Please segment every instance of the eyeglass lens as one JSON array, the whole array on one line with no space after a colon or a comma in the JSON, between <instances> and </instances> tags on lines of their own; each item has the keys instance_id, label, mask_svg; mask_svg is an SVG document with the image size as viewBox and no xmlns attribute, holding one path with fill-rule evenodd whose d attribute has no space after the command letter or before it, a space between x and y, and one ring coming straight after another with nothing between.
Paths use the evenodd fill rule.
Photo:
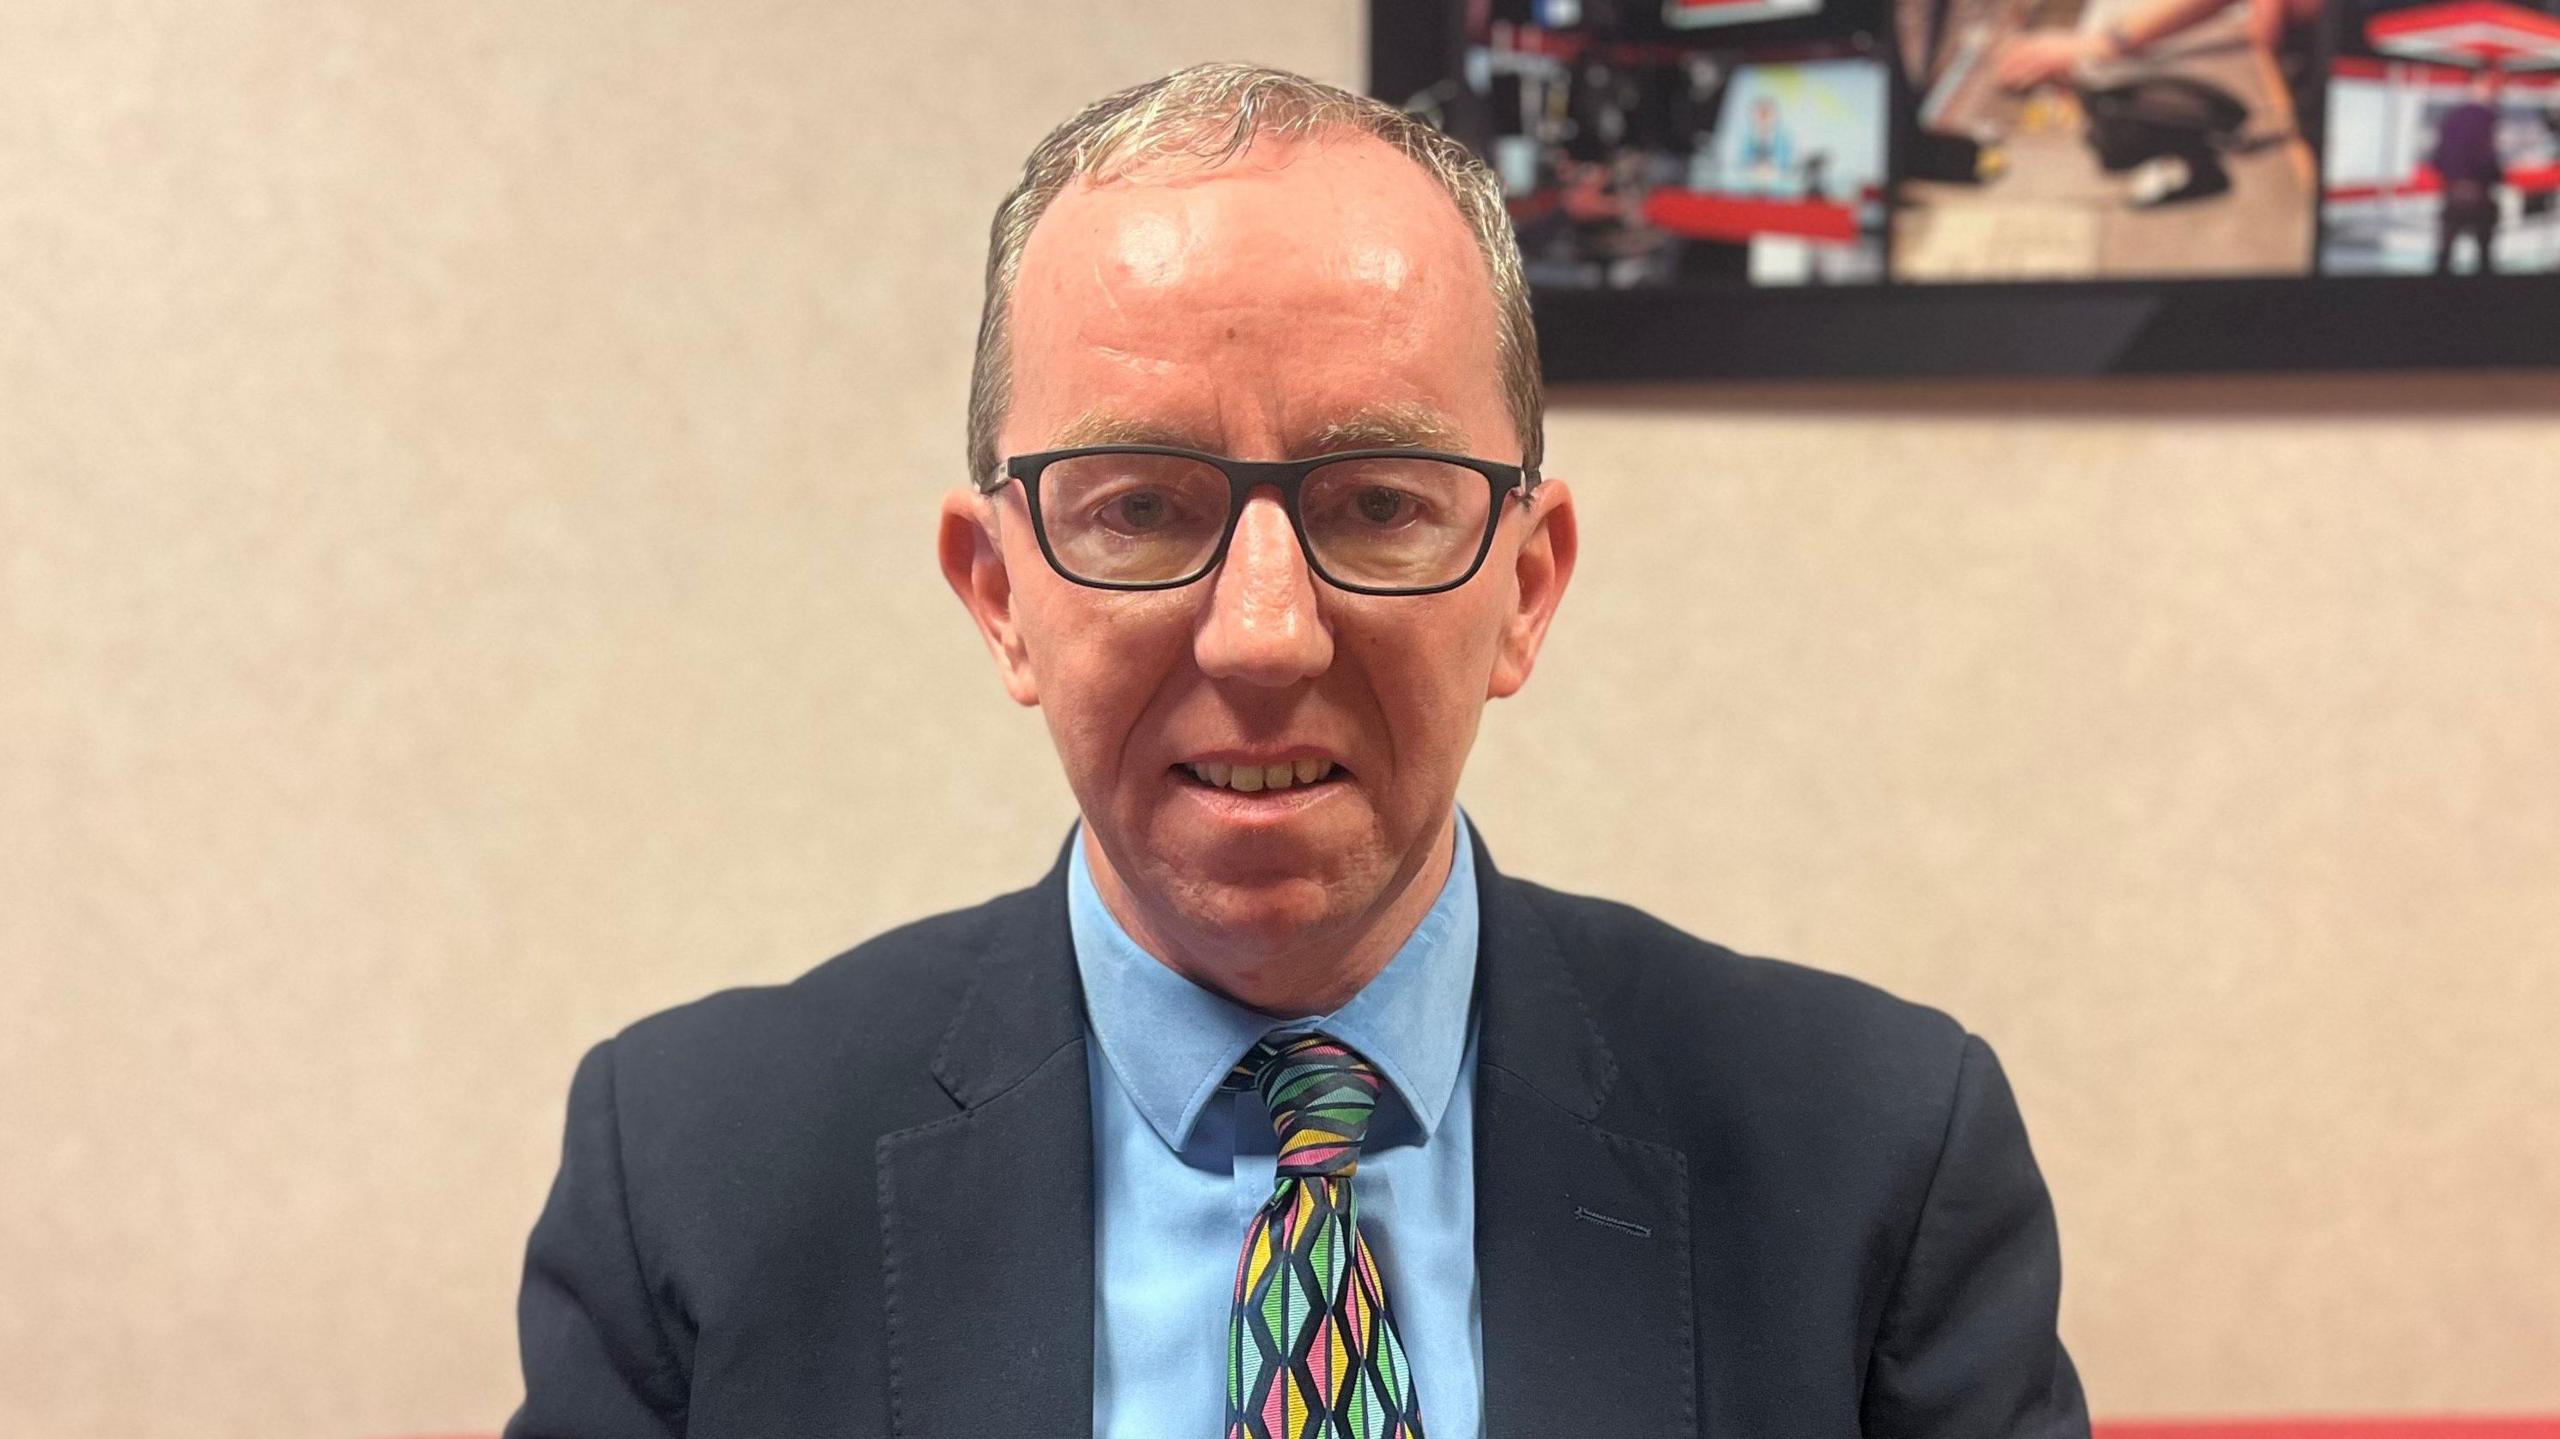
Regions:
<instances>
[{"instance_id":1,"label":"eyeglass lens","mask_svg":"<svg viewBox=\"0 0 2560 1439\"><path fill-rule=\"evenodd\" d=\"M1400 456L1345 460L1309 472L1299 492L1300 520L1313 563L1336 582L1382 589L1425 588L1454 581L1469 568L1488 530L1492 490L1479 472L1443 461ZM1226 527L1234 493L1226 475L1212 465L1180 456L1111 453L1052 461L1040 476L1042 516L1052 550L1062 568L1077 579L1120 584L1164 583L1194 576L1206 568Z\"/></svg>"}]
</instances>

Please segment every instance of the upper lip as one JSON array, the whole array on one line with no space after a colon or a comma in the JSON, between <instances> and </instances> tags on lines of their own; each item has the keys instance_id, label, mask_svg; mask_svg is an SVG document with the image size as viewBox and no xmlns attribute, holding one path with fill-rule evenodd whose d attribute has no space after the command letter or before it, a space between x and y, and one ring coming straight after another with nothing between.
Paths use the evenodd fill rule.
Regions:
<instances>
[{"instance_id":1,"label":"upper lip","mask_svg":"<svg viewBox=\"0 0 2560 1439\"><path fill-rule=\"evenodd\" d=\"M1250 766L1266 767L1296 763L1303 760L1322 760L1339 769L1346 768L1337 753L1321 746L1296 745L1292 746L1230 746L1195 752L1177 763L1186 765L1221 764L1237 767Z\"/></svg>"}]
</instances>

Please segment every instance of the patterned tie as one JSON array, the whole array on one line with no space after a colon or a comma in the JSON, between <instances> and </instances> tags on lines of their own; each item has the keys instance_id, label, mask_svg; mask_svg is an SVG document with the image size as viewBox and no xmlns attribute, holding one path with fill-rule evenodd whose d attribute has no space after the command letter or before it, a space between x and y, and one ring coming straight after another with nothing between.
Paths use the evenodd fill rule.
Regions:
<instances>
[{"instance_id":1,"label":"patterned tie","mask_svg":"<svg viewBox=\"0 0 2560 1439\"><path fill-rule=\"evenodd\" d=\"M1275 1190L1248 1226L1238 1268L1230 1326L1225 1439L1422 1439L1416 1392L1373 1256L1359 1234L1351 1179L1381 1085L1377 1070L1349 1048L1321 1034L1267 1037L1246 1054L1225 1082L1226 1089L1256 1089L1270 1110L1279 1145Z\"/></svg>"}]
</instances>

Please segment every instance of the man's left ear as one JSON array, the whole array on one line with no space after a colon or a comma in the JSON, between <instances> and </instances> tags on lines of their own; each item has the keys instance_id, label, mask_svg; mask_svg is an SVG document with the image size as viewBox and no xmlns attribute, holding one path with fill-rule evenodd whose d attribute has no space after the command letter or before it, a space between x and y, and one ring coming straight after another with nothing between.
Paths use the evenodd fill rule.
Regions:
<instances>
[{"instance_id":1,"label":"man's left ear","mask_svg":"<svg viewBox=\"0 0 2560 1439\"><path fill-rule=\"evenodd\" d=\"M1541 483L1530 506L1529 528L1515 555L1515 606L1506 617L1488 689L1489 698L1509 697L1526 683L1550 623L1573 572L1578 552L1578 530L1570 492L1563 481L1549 478Z\"/></svg>"}]
</instances>

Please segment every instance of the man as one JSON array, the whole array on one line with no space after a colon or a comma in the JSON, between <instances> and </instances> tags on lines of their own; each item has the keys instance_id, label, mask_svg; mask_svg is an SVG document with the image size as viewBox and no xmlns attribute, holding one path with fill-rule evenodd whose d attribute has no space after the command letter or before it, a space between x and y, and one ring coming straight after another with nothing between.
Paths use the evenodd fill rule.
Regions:
<instances>
[{"instance_id":1,"label":"man","mask_svg":"<svg viewBox=\"0 0 2560 1439\"><path fill-rule=\"evenodd\" d=\"M2321 153L2328 69L2320 53L2319 32L2328 0L2134 0L2115 9L2105 22L2072 27L2042 26L2017 32L2002 41L1994 57L1994 74L2012 91L2067 82L2096 68L2157 57L2159 48L2225 13L2235 3L2244 4L2247 41L2283 79L2290 125L2312 156Z\"/></svg>"},{"instance_id":2,"label":"man","mask_svg":"<svg viewBox=\"0 0 2560 1439\"><path fill-rule=\"evenodd\" d=\"M879 937L784 987L729 992L639 1023L589 1054L574 1080L562 1170L530 1245L520 1313L528 1393L510 1435L1799 1435L2085 1435L2078 1381L2053 1331L2059 1272L2050 1206L1991 1054L1949 1020L1849 981L1722 951L1620 906L1557 894L1499 874L1453 801L1483 703L1525 683L1577 559L1570 493L1538 475L1540 407L1527 305L1496 185L1464 151L1385 107L1282 73L1211 65L1104 99L1044 141L997 217L971 411L971 479L942 506L939 557L1015 701L1041 707L1083 816L1056 866L1033 888Z\"/></svg>"},{"instance_id":3,"label":"man","mask_svg":"<svg viewBox=\"0 0 2560 1439\"><path fill-rule=\"evenodd\" d=\"M2471 236L2477 257L2474 274L2495 273L2494 246L2499 217L2497 187L2505 181L2504 167L2497 145L2497 103L2502 73L2492 65L2474 74L2466 98L2443 115L2428 162L2443 186L2435 274L2452 275L2452 257L2458 238Z\"/></svg>"},{"instance_id":4,"label":"man","mask_svg":"<svg viewBox=\"0 0 2560 1439\"><path fill-rule=\"evenodd\" d=\"M1753 193L1791 196L1798 192L1792 137L1784 123L1775 98L1765 95L1755 98L1750 108L1750 127L1738 146L1746 190Z\"/></svg>"}]
</instances>

